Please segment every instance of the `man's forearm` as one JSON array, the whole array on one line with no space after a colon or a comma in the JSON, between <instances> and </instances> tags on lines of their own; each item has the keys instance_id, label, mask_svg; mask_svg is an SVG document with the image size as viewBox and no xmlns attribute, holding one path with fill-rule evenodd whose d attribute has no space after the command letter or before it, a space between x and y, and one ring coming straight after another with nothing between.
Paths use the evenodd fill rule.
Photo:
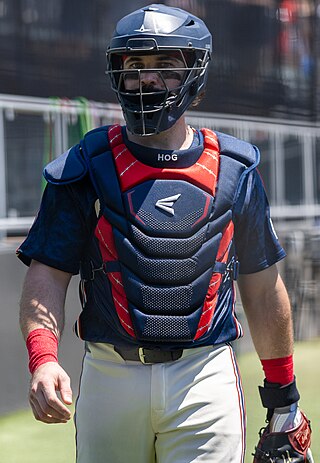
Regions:
<instances>
[{"instance_id":1,"label":"man's forearm","mask_svg":"<svg viewBox=\"0 0 320 463\"><path fill-rule=\"evenodd\" d=\"M22 294L20 308L20 324L23 335L26 341L29 357L29 369L32 376L30 384L29 399L33 413L36 419L45 423L65 423L71 418L71 411L66 407L72 403L72 393L69 376L58 363L58 342L64 326L64 308L66 292L71 276L70 274L60 271L37 262L33 261L27 273ZM60 398L57 393L60 392Z\"/></svg>"},{"instance_id":2,"label":"man's forearm","mask_svg":"<svg viewBox=\"0 0 320 463\"><path fill-rule=\"evenodd\" d=\"M285 287L279 275L275 266L264 271L254 274L241 276L239 284L243 304L252 337L258 356L262 359L268 359L285 357L293 354L293 330L291 310L289 299Z\"/></svg>"},{"instance_id":3,"label":"man's forearm","mask_svg":"<svg viewBox=\"0 0 320 463\"><path fill-rule=\"evenodd\" d=\"M25 340L31 331L41 328L46 328L55 334L58 339L59 339L64 327L64 307L67 288L71 277L70 274L48 267L40 263L33 261L27 273L25 280L21 298L20 309L20 326Z\"/></svg>"}]
</instances>

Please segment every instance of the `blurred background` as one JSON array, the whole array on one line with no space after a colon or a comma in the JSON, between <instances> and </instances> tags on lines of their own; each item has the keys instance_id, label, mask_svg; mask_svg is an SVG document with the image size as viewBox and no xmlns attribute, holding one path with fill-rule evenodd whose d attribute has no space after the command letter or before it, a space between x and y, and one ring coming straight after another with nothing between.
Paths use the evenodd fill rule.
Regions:
<instances>
[{"instance_id":1,"label":"blurred background","mask_svg":"<svg viewBox=\"0 0 320 463\"><path fill-rule=\"evenodd\" d=\"M207 127L237 136L258 145L261 151L260 168L268 194L275 227L288 256L279 266L289 291L293 308L296 339L306 341L320 336L319 287L320 265L320 0L167 0L160 3L185 9L204 19L213 35L214 55L210 69L206 97L198 108L188 113L188 120L195 127ZM140 0L123 0L119 2L107 0L0 0L0 295L1 322L0 327L0 414L6 414L27 406L28 371L24 344L18 329L18 304L25 268L15 257L14 251L27 232L37 212L44 185L41 175L45 164L78 141L85 131L97 126L122 121L121 113L105 75L105 50L116 23L122 16L148 3ZM61 347L61 357L76 386L81 365L82 345L72 333L72 325L80 309L77 299L77 277L72 280L67 302L67 320L65 334ZM253 349L247 329L246 335L238 344L238 354ZM239 318L243 314L239 304Z\"/></svg>"}]
</instances>

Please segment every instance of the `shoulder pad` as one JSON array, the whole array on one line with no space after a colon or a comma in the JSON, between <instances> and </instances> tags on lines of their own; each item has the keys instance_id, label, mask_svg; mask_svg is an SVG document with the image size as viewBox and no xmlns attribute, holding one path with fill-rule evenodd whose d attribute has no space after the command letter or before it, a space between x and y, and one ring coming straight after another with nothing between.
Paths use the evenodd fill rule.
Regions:
<instances>
[{"instance_id":1,"label":"shoulder pad","mask_svg":"<svg viewBox=\"0 0 320 463\"><path fill-rule=\"evenodd\" d=\"M91 158L104 152L109 149L108 130L109 126L103 126L92 130L87 133L86 134L81 142L81 146L85 153L87 155Z\"/></svg>"},{"instance_id":2,"label":"shoulder pad","mask_svg":"<svg viewBox=\"0 0 320 463\"><path fill-rule=\"evenodd\" d=\"M220 154L225 154L244 164L248 167L254 167L258 165L260 160L260 154L258 149L253 145L249 143L232 136L219 132L215 132L218 138L219 143L220 147Z\"/></svg>"},{"instance_id":3,"label":"shoulder pad","mask_svg":"<svg viewBox=\"0 0 320 463\"><path fill-rule=\"evenodd\" d=\"M45 178L49 183L59 185L72 183L81 179L86 175L88 168L84 159L81 153L80 147L79 145L75 145L67 151L51 162L44 168L43 174Z\"/></svg>"},{"instance_id":4,"label":"shoulder pad","mask_svg":"<svg viewBox=\"0 0 320 463\"><path fill-rule=\"evenodd\" d=\"M88 172L88 158L91 158L105 151L109 147L108 136L108 126L103 126L89 131L80 142L80 143L74 146L47 165L43 172L44 177L49 183L59 185L72 183L82 179Z\"/></svg>"}]
</instances>

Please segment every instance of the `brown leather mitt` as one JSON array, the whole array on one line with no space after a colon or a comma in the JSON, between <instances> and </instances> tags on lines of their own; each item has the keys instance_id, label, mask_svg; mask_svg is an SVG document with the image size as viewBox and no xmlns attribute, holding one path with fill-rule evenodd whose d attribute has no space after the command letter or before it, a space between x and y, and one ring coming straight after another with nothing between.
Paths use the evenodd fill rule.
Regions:
<instances>
[{"instance_id":1,"label":"brown leather mitt","mask_svg":"<svg viewBox=\"0 0 320 463\"><path fill-rule=\"evenodd\" d=\"M309 421L303 412L301 412L302 418L301 423L297 427L285 432L270 432L270 427L262 428L260 432L260 438L257 446L255 450L253 463L313 463L312 453L310 449L311 439L311 429Z\"/></svg>"}]
</instances>

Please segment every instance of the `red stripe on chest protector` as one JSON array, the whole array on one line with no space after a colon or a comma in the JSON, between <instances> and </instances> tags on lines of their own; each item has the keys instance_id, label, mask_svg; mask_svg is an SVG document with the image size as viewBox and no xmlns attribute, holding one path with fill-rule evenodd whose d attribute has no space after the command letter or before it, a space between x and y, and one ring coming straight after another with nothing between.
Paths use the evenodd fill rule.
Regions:
<instances>
[{"instance_id":1,"label":"red stripe on chest protector","mask_svg":"<svg viewBox=\"0 0 320 463\"><path fill-rule=\"evenodd\" d=\"M120 125L110 126L108 134L109 140L115 162L122 191L127 191L143 181L161 179L183 180L195 185L212 195L215 194L217 179L219 168L219 146L216 134L208 129L201 129L204 136L204 149L202 154L196 163L189 167L180 169L156 168L147 165L140 162L132 155L123 142L121 129Z\"/></svg>"},{"instance_id":2,"label":"red stripe on chest protector","mask_svg":"<svg viewBox=\"0 0 320 463\"><path fill-rule=\"evenodd\" d=\"M212 321L215 311L218 299L219 293L219 289L223 276L222 274L218 273L213 273L210 282L208 291L205 300L202 313L199 322L197 330L195 337L195 340L199 338L205 334L211 326ZM234 230L234 226L231 220L225 228L218 249L216 261L219 262L226 263L228 259L229 252Z\"/></svg>"},{"instance_id":3,"label":"red stripe on chest protector","mask_svg":"<svg viewBox=\"0 0 320 463\"><path fill-rule=\"evenodd\" d=\"M108 272L107 276L111 285L112 296L118 317L122 326L129 335L135 337L131 317L128 308L128 303L123 285L122 277L120 272ZM118 261L118 256L114 241L112 227L108 221L102 216L99 220L95 231L95 235L98 240L103 262Z\"/></svg>"}]
</instances>

